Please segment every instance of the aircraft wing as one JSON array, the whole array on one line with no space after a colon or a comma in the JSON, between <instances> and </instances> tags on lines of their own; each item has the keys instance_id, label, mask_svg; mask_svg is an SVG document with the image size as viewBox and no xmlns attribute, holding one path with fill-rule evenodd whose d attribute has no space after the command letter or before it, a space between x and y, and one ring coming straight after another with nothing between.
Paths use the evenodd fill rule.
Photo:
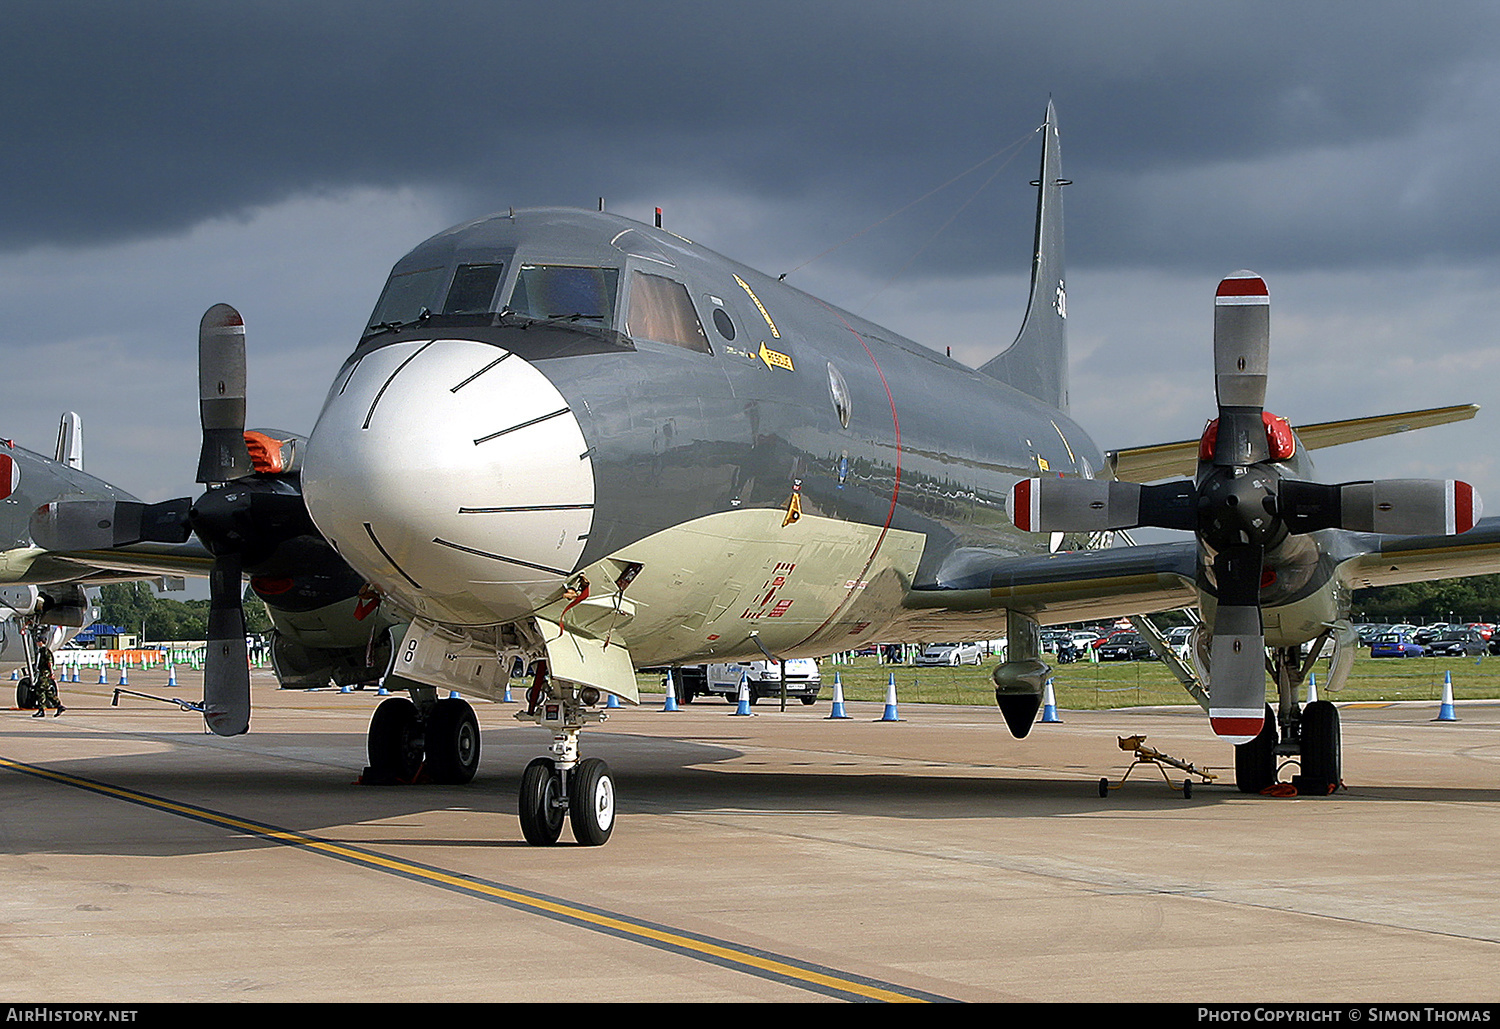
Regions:
<instances>
[{"instance_id":1,"label":"aircraft wing","mask_svg":"<svg viewBox=\"0 0 1500 1029\"><path fill-rule=\"evenodd\" d=\"M1358 533L1353 541L1356 553L1341 562L1340 571L1355 589L1473 575L1500 573L1500 517L1485 518L1467 532L1456 536L1442 535L1386 537Z\"/></svg>"},{"instance_id":2,"label":"aircraft wing","mask_svg":"<svg viewBox=\"0 0 1500 1029\"><path fill-rule=\"evenodd\" d=\"M938 587L908 590L906 605L910 610L941 609L948 612L1008 609L1024 612L1042 624L1058 624L1130 614L1146 614L1195 605L1199 601L1195 587L1196 542L1187 541L1016 557L981 551L968 551L962 572L944 578Z\"/></svg>"},{"instance_id":3,"label":"aircraft wing","mask_svg":"<svg viewBox=\"0 0 1500 1029\"><path fill-rule=\"evenodd\" d=\"M40 552L30 564L24 579L32 582L85 580L110 581L161 576L187 576L208 577L213 561L212 553L195 540L182 544L140 543L116 548L67 551L57 550Z\"/></svg>"},{"instance_id":4,"label":"aircraft wing","mask_svg":"<svg viewBox=\"0 0 1500 1029\"><path fill-rule=\"evenodd\" d=\"M213 556L197 539L183 543L137 543L106 550L50 550L33 562L33 568L42 563L64 565L70 568L73 577L84 577L91 571L132 574L136 577L149 576L193 576L206 577L213 564ZM107 574L108 579L120 579L127 574Z\"/></svg>"},{"instance_id":5,"label":"aircraft wing","mask_svg":"<svg viewBox=\"0 0 1500 1029\"><path fill-rule=\"evenodd\" d=\"M1185 541L1019 557L977 550L967 552L961 572L943 578L937 586L909 590L906 600L916 626L927 625L919 612L932 610L934 624L941 625L939 613L1008 609L1022 612L1045 625L1159 612L1196 605L1196 542ZM1461 535L1385 536L1373 533L1337 532L1327 543L1343 579L1354 589L1500 572L1500 517L1491 517Z\"/></svg>"},{"instance_id":6,"label":"aircraft wing","mask_svg":"<svg viewBox=\"0 0 1500 1029\"><path fill-rule=\"evenodd\" d=\"M1446 407L1312 424L1293 428L1304 448L1311 450L1473 418L1479 410L1478 405L1457 405ZM1171 477L1192 477L1196 470L1200 441L1193 439L1107 452L1108 468L1117 480L1144 483Z\"/></svg>"}]
</instances>

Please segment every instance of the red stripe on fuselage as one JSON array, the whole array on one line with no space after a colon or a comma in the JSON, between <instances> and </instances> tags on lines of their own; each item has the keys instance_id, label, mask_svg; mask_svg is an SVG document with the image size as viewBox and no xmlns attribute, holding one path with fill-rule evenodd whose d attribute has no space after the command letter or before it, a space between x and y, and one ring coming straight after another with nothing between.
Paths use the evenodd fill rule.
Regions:
<instances>
[{"instance_id":1,"label":"red stripe on fuselage","mask_svg":"<svg viewBox=\"0 0 1500 1029\"><path fill-rule=\"evenodd\" d=\"M820 301L816 301L822 306L850 331L869 357L887 395L892 416L894 449L895 453L894 482L891 500L886 519L878 538L859 576L853 581L857 584L849 588L844 599L819 627L796 645L801 646L819 635L844 611L859 590L859 583L868 581L868 573L887 535L896 511L901 479L901 446L899 418L893 394L881 367L862 336L842 316L839 312Z\"/></svg>"}]
</instances>

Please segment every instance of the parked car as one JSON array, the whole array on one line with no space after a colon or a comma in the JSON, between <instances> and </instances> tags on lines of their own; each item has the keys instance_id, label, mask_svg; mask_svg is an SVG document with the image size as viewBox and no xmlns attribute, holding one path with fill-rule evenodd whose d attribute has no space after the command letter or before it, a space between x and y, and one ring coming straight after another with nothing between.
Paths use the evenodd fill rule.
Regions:
<instances>
[{"instance_id":1,"label":"parked car","mask_svg":"<svg viewBox=\"0 0 1500 1029\"><path fill-rule=\"evenodd\" d=\"M1476 628L1451 628L1425 644L1425 652L1429 655L1475 656L1486 652L1487 642L1483 636Z\"/></svg>"},{"instance_id":2,"label":"parked car","mask_svg":"<svg viewBox=\"0 0 1500 1029\"><path fill-rule=\"evenodd\" d=\"M914 665L921 667L950 666L965 664L980 665L983 658L982 648L977 643L957 643L953 644L930 644L924 647L914 660Z\"/></svg>"},{"instance_id":3,"label":"parked car","mask_svg":"<svg viewBox=\"0 0 1500 1029\"><path fill-rule=\"evenodd\" d=\"M1096 634L1096 638L1087 644L1097 651L1107 643L1120 637L1126 635L1138 635L1133 630L1124 628L1117 628L1106 631L1103 635Z\"/></svg>"},{"instance_id":4,"label":"parked car","mask_svg":"<svg viewBox=\"0 0 1500 1029\"><path fill-rule=\"evenodd\" d=\"M1168 644L1175 648L1181 648L1189 645L1196 627L1191 625L1177 626L1170 629L1164 634Z\"/></svg>"},{"instance_id":5,"label":"parked car","mask_svg":"<svg viewBox=\"0 0 1500 1029\"><path fill-rule=\"evenodd\" d=\"M703 693L720 695L730 703L737 703L742 678L747 682L750 704L764 698L778 698L781 691L782 670L779 662L759 660L727 663L707 664ZM820 669L815 659L791 658L786 661L785 678L788 695L806 705L813 705L818 698L821 685Z\"/></svg>"},{"instance_id":6,"label":"parked car","mask_svg":"<svg viewBox=\"0 0 1500 1029\"><path fill-rule=\"evenodd\" d=\"M1120 633L1112 636L1096 648L1099 660L1144 660L1154 657L1154 652L1144 638L1136 633Z\"/></svg>"},{"instance_id":7,"label":"parked car","mask_svg":"<svg viewBox=\"0 0 1500 1029\"><path fill-rule=\"evenodd\" d=\"M1425 651L1423 647L1412 642L1405 633L1391 632L1377 638L1371 647L1371 657L1419 657L1424 655Z\"/></svg>"}]
</instances>

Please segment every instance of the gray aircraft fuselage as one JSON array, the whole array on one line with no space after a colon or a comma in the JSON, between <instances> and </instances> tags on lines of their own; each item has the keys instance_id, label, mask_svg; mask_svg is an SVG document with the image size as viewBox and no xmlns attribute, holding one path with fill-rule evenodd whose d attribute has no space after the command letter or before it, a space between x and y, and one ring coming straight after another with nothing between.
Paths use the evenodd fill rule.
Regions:
<instances>
[{"instance_id":1,"label":"gray aircraft fuselage","mask_svg":"<svg viewBox=\"0 0 1500 1029\"><path fill-rule=\"evenodd\" d=\"M1046 553L1049 537L1017 530L1004 513L1004 496L1017 479L1037 475L1093 475L1104 463L1096 444L1061 411L942 355L660 229L609 214L541 208L498 215L449 230L420 245L395 266L393 284L428 272L433 286L408 297L399 325L370 331L341 371L310 442L305 486L311 513L344 556L394 594L417 596L432 585L398 572L404 560L391 543L379 557L362 562L352 548L359 530L329 518L319 485L350 472L349 450L362 445L357 432L329 445L324 427L347 402L367 428L382 417L392 395L420 383L436 350L467 340L526 361L552 383L576 421L593 468L592 516L576 561L554 569L559 587L569 574L679 527L737 512L785 513L795 505L802 520L824 519L862 528L869 553L846 555L840 579L861 583L892 533L920 541L918 560L901 574L906 589L940 584L954 555L975 547L1000 556ZM516 281L528 267L610 269L608 308L599 319L572 318L569 310L531 310L523 314L427 314L444 307L444 290L469 268L502 266L492 304L522 309ZM683 286L703 336L700 350L655 340L630 326L639 320L631 290L641 274ZM504 410L494 411L495 440L473 446L527 447L525 426L511 430ZM388 347L399 348L356 401L348 399L362 369ZM494 609L435 620L495 624L529 612ZM442 420L446 394L469 389L469 376L455 376L447 391L438 390L426 417ZM504 542L477 529L469 549L508 557ZM891 609L855 621L872 639L896 612ZM651 661L702 656L704 649L651 649ZM364 528L384 545L398 536L374 514ZM400 533L424 543L433 533L409 524ZM800 543L788 532L782 545L795 563ZM482 383L488 364L475 357L474 381ZM419 454L406 465L414 478L423 475ZM463 505L464 497L434 497L432 502ZM789 653L801 641L780 636Z\"/></svg>"}]
</instances>

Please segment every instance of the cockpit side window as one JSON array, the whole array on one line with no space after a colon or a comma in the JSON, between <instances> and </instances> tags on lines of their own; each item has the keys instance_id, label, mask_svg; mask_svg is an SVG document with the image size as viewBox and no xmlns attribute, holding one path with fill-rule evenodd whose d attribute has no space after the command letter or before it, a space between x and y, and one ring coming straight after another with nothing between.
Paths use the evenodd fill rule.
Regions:
<instances>
[{"instance_id":1,"label":"cockpit side window","mask_svg":"<svg viewBox=\"0 0 1500 1029\"><path fill-rule=\"evenodd\" d=\"M438 266L391 274L368 324L373 327L395 323L409 323L419 318L424 310L431 310L436 303L436 297L445 279L446 268Z\"/></svg>"},{"instance_id":2,"label":"cockpit side window","mask_svg":"<svg viewBox=\"0 0 1500 1029\"><path fill-rule=\"evenodd\" d=\"M637 271L632 274L627 332L631 336L669 344L704 354L713 352L684 284L665 277Z\"/></svg>"},{"instance_id":3,"label":"cockpit side window","mask_svg":"<svg viewBox=\"0 0 1500 1029\"><path fill-rule=\"evenodd\" d=\"M445 300L442 313L446 315L465 314L481 314L493 310L493 301L505 267L502 263L460 264L455 272Z\"/></svg>"},{"instance_id":4,"label":"cockpit side window","mask_svg":"<svg viewBox=\"0 0 1500 1029\"><path fill-rule=\"evenodd\" d=\"M510 309L518 313L544 319L567 318L612 326L619 271L614 268L522 264L518 273L509 305Z\"/></svg>"}]
</instances>

